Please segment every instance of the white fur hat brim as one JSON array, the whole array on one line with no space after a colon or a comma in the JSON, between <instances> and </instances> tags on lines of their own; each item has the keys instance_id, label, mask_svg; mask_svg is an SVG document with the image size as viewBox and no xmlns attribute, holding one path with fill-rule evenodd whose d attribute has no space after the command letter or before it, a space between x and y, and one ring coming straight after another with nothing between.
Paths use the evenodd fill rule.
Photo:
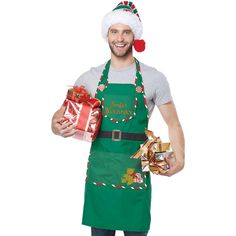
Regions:
<instances>
[{"instance_id":1,"label":"white fur hat brim","mask_svg":"<svg viewBox=\"0 0 236 236\"><path fill-rule=\"evenodd\" d=\"M140 39L142 35L143 31L143 27L141 22L137 15L133 14L132 12L120 10L116 10L109 13L103 18L102 25L102 35L105 40L107 40L107 36L109 28L113 25L116 24L121 24L128 25L131 29L134 34L134 39Z\"/></svg>"}]
</instances>

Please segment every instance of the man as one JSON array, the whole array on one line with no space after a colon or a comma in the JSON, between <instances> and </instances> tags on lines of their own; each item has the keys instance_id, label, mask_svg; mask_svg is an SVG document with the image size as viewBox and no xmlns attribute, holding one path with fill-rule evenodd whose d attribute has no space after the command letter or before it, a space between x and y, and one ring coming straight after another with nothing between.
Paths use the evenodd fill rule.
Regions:
<instances>
[{"instance_id":1,"label":"man","mask_svg":"<svg viewBox=\"0 0 236 236\"><path fill-rule=\"evenodd\" d=\"M108 42L111 52L111 58L107 63L92 69L85 73L76 81L75 85L84 85L88 91L102 101L102 110L103 118L98 137L92 144L89 159L85 190L85 196L83 216L83 224L91 226L93 236L108 236L115 235L115 230L123 230L126 236L143 236L147 235L150 225L151 186L149 173L142 172L139 159L130 158L139 148L146 138L144 132L148 125L148 118L151 114L155 105L157 105L163 118L168 126L170 140L175 157L168 159L169 171L164 175L171 176L180 171L184 166L184 136L170 92L167 80L164 75L155 69L141 63L133 56L132 46L138 51L144 51L144 41L140 40L142 33L142 25L137 10L132 2L121 2L115 9L104 17L102 24L102 32L104 37ZM76 131L74 125L69 122L62 123L65 109L63 105L54 115L52 121L52 131L56 134L65 137L73 136Z\"/></svg>"}]
</instances>

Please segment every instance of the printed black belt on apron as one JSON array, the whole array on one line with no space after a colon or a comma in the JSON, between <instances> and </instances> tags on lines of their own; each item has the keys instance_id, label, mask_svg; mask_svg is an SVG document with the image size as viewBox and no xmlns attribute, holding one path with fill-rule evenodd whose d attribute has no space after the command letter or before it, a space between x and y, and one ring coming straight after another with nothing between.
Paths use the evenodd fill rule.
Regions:
<instances>
[{"instance_id":1,"label":"printed black belt on apron","mask_svg":"<svg viewBox=\"0 0 236 236\"><path fill-rule=\"evenodd\" d=\"M98 135L98 138L110 138L114 141L119 141L123 139L128 140L137 140L144 141L148 138L147 137L145 134L135 133L123 132L119 130L114 130L112 131L100 131Z\"/></svg>"}]
</instances>

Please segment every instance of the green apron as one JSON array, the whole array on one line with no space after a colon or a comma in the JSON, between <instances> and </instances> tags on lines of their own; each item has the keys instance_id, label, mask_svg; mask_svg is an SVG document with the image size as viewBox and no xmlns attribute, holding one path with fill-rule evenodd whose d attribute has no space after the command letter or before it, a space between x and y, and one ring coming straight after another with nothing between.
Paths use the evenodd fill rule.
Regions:
<instances>
[{"instance_id":1,"label":"green apron","mask_svg":"<svg viewBox=\"0 0 236 236\"><path fill-rule=\"evenodd\" d=\"M143 134L148 125L148 113L139 62L135 58L136 68L136 78L134 78L134 84L122 84L108 83L108 76L110 65L110 60L106 65L98 85L96 93L96 97L102 101L102 113L103 117L100 131L113 131L115 136L112 138L102 138L98 137L92 144L89 158L85 190L85 199L82 224L89 226L104 229L130 231L140 232L149 230L150 221L151 186L149 173L142 172L140 160L130 158L140 147L144 140L127 140L118 138L120 131L139 134Z\"/></svg>"}]
</instances>

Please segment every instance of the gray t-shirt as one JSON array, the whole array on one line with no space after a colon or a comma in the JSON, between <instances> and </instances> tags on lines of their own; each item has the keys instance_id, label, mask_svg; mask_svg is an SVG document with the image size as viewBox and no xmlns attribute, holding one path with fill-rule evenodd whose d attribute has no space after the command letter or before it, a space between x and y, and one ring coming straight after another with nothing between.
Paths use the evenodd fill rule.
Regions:
<instances>
[{"instance_id":1,"label":"gray t-shirt","mask_svg":"<svg viewBox=\"0 0 236 236\"><path fill-rule=\"evenodd\" d=\"M149 118L156 104L158 106L170 102L172 98L168 82L165 76L154 68L146 65L140 62L141 73L143 80L145 93L147 100L147 104L149 112ZM75 85L79 86L84 85L87 91L94 97L96 91L99 80L105 67L105 63L97 67L93 67L88 71L83 74L76 80ZM134 62L133 64L125 68L120 69L116 69L110 66L108 78L109 83L126 83L135 84L136 66Z\"/></svg>"}]
</instances>

